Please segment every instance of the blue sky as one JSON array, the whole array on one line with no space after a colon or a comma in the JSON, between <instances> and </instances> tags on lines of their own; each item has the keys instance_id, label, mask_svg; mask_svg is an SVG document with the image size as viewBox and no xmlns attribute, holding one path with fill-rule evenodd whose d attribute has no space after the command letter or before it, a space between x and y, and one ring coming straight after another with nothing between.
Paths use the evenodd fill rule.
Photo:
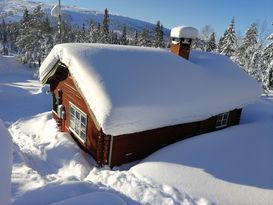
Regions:
<instances>
[{"instance_id":1,"label":"blue sky","mask_svg":"<svg viewBox=\"0 0 273 205\"><path fill-rule=\"evenodd\" d=\"M273 27L271 24L273 21L273 0L186 0L109 0L61 0L62 4L66 4L102 11L106 8L112 13L118 14L147 21L154 23L159 19L165 27L170 28L180 25L187 25L194 26L200 29L206 25L209 25L213 27L219 37L224 31L230 22L233 16L235 17L236 25L236 30L243 35L248 26L253 22L258 22L261 24L266 22L267 28L269 32L273 32ZM39 1L53 3L57 3L58 0L36 0Z\"/></svg>"}]
</instances>

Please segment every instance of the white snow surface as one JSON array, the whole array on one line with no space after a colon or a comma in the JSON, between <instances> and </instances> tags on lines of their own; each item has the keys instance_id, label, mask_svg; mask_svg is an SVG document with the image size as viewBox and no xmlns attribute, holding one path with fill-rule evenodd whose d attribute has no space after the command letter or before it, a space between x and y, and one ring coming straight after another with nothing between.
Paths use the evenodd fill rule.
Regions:
<instances>
[{"instance_id":1,"label":"white snow surface","mask_svg":"<svg viewBox=\"0 0 273 205\"><path fill-rule=\"evenodd\" d=\"M52 105L45 92L38 80L33 79L28 68L15 62L14 58L0 56L0 117L9 128L13 141L13 165L11 181L12 193L12 205L25 205L29 204L42 205L56 204L60 203L69 205L76 200L84 202L80 204L93 204L98 200L104 200L99 195L106 197L113 196L113 203L122 200L121 204L136 205L143 204L152 205L165 204L172 205L255 204L272 204L273 188L272 152L273 142L273 97L263 97L254 104L246 106L242 114L242 124L216 132L191 138L167 147L149 157L129 170L133 164L115 168L111 171L108 167L98 168L92 158L81 150L68 134L58 132L56 128L56 122L52 119L50 110ZM8 193L9 189L5 186L4 193ZM0 175L5 167L3 166L0 171Z\"/></svg>"},{"instance_id":2,"label":"white snow surface","mask_svg":"<svg viewBox=\"0 0 273 205\"><path fill-rule=\"evenodd\" d=\"M4 125L3 121L0 118L0 162L1 166L0 173L0 204L3 205L9 205L11 201L11 181L12 161L12 139L7 129Z\"/></svg>"},{"instance_id":3,"label":"white snow surface","mask_svg":"<svg viewBox=\"0 0 273 205\"><path fill-rule=\"evenodd\" d=\"M189 38L194 39L198 37L199 33L197 29L193 27L187 26L177 26L179 27L175 27L171 29L171 37L176 38Z\"/></svg>"},{"instance_id":4,"label":"white snow surface","mask_svg":"<svg viewBox=\"0 0 273 205\"><path fill-rule=\"evenodd\" d=\"M101 203L109 201L112 196L111 203L120 202L119 204L139 205L140 204L179 204L192 205L199 204L199 199L193 199L184 192L178 192L170 186L157 184L143 177L137 177L132 173L122 169L128 169L128 165L118 168L112 171L107 167L101 168L97 168L95 162L90 155L86 154L79 148L70 135L58 132L55 121L51 115L51 106L50 97L46 93L48 87L42 88L41 83L37 79L33 78L33 72L27 67L16 62L14 57L0 55L0 116L3 120L5 125L9 127L9 131L12 137L13 159L11 181L11 205L25 205L29 204L42 205L47 205L57 203L67 204L72 203L76 200L83 202L82 204L94 204L100 199ZM4 181L8 179L8 175L0 184L4 186L1 192L7 197L10 190ZM0 159L3 156L8 157L8 146L0 150L1 154ZM3 162L0 174L4 173L3 170L9 166L10 162ZM4 204L3 198L0 198L0 205ZM1 139L0 147L6 143ZM7 135L2 135L2 128L0 138ZM104 199L98 196L103 195Z\"/></svg>"},{"instance_id":5,"label":"white snow surface","mask_svg":"<svg viewBox=\"0 0 273 205\"><path fill-rule=\"evenodd\" d=\"M205 52L191 51L190 61L181 58L168 51L161 49L126 46L95 44L61 44L54 47L40 68L40 80L44 79L46 75L53 67L59 61L65 64L76 81L88 105L92 110L100 126L106 134L116 135L137 132L166 126L202 120L227 111L242 107L257 100L260 95L261 90L259 85L241 69L225 56Z\"/></svg>"},{"instance_id":6,"label":"white snow surface","mask_svg":"<svg viewBox=\"0 0 273 205\"><path fill-rule=\"evenodd\" d=\"M228 128L220 131L202 135L183 141L176 143L156 152L131 169L134 174L144 176L159 184L167 184L178 190L185 192L192 196L205 198L213 204L229 205L232 204L242 204L255 205L259 204L268 205L272 204L273 200L273 162L272 158L273 154L273 128L272 124L273 116L273 97L263 97L257 104L248 106L242 114L242 121L240 125Z\"/></svg>"},{"instance_id":7,"label":"white snow surface","mask_svg":"<svg viewBox=\"0 0 273 205\"><path fill-rule=\"evenodd\" d=\"M83 195L59 202L51 204L52 205L77 205L81 204L84 205L84 204L92 202L92 205L126 205L127 203L119 197L116 195L106 192L94 192L89 194Z\"/></svg>"}]
</instances>

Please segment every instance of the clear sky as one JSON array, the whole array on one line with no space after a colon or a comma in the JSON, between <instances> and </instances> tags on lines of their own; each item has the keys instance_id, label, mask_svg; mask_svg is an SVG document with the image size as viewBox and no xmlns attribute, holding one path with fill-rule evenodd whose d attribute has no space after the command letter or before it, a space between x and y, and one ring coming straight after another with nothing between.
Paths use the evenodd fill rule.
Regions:
<instances>
[{"instance_id":1,"label":"clear sky","mask_svg":"<svg viewBox=\"0 0 273 205\"><path fill-rule=\"evenodd\" d=\"M218 37L223 34L224 31L230 22L233 16L235 17L236 27L237 32L243 34L248 26L253 22L257 22L261 24L266 22L267 28L269 32L273 32L273 26L271 25L273 21L273 0L61 0L62 4L70 5L102 11L106 8L112 13L139 19L154 23L159 19L165 27L170 28L180 25L187 25L194 26L200 29L206 25L212 26L216 32ZM38 1L53 3L57 3L59 0L35 0Z\"/></svg>"}]
</instances>

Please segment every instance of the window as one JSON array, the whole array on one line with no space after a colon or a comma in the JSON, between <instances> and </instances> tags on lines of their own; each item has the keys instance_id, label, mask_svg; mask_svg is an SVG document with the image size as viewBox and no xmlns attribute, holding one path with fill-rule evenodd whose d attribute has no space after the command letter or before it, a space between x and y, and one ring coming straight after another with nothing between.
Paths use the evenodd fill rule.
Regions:
<instances>
[{"instance_id":1,"label":"window","mask_svg":"<svg viewBox=\"0 0 273 205\"><path fill-rule=\"evenodd\" d=\"M53 91L52 96L52 109L56 114L58 111L58 102L56 97Z\"/></svg>"},{"instance_id":2,"label":"window","mask_svg":"<svg viewBox=\"0 0 273 205\"><path fill-rule=\"evenodd\" d=\"M86 132L87 122L87 118L86 114L84 114L81 110L71 103L70 104L70 112L69 127L72 132L84 143L86 142Z\"/></svg>"},{"instance_id":3,"label":"window","mask_svg":"<svg viewBox=\"0 0 273 205\"><path fill-rule=\"evenodd\" d=\"M227 126L229 117L229 112L224 113L220 114L217 116L216 127L216 128L220 128L225 127Z\"/></svg>"}]
</instances>

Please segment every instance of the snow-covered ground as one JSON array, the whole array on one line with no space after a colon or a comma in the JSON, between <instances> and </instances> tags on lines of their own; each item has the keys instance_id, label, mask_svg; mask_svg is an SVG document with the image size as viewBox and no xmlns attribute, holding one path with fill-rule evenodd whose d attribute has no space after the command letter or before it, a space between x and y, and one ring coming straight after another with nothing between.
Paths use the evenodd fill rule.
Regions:
<instances>
[{"instance_id":1,"label":"snow-covered ground","mask_svg":"<svg viewBox=\"0 0 273 205\"><path fill-rule=\"evenodd\" d=\"M49 204L60 205L81 204L85 203L98 204L198 204L270 204L273 200L273 97L263 97L256 104L247 106L243 113L242 124L228 129L192 138L167 147L155 153L130 169L131 165L110 169L106 167L98 168L91 157L79 149L68 134L58 132L55 121L51 117L51 96L46 94L47 88L42 89L41 84L33 78L33 72L27 68L15 62L14 58L0 56L0 116L11 133L13 141L13 166L11 182L12 205L19 205L33 204L38 205Z\"/></svg>"}]
</instances>

